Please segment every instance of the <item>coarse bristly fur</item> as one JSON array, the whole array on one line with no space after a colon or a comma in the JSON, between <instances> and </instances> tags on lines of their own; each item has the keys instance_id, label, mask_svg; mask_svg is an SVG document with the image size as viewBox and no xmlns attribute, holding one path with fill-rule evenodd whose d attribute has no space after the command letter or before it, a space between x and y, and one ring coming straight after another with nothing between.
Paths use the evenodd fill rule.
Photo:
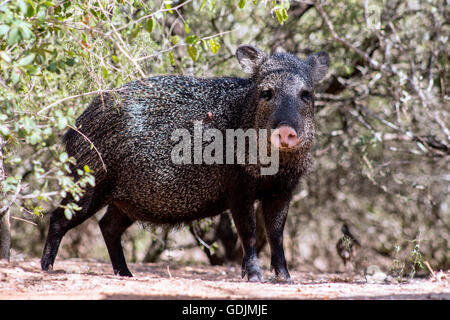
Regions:
<instances>
[{"instance_id":1,"label":"coarse bristly fur","mask_svg":"<svg viewBox=\"0 0 450 320\"><path fill-rule=\"evenodd\" d=\"M96 183L78 203L82 209L69 220L65 219L62 208L58 208L52 213L49 232L41 261L43 270L52 268L60 241L66 232L91 216L104 206L109 206L99 224L116 274L132 276L126 265L120 241L121 234L135 221L174 225L220 214L229 208L244 249L242 276L247 275L250 281L263 281L256 255L255 217L253 203L258 199L262 203L266 230L272 253L272 266L278 279L290 281L282 244L282 235L292 193L299 180L311 167L311 148L315 132L313 86L327 73L328 55L323 52L312 55L303 61L290 54L266 54L253 46L243 45L238 48L236 56L244 71L250 74L249 78L221 78L205 79L183 76L157 76L128 83L119 89L96 97L76 122L79 132L70 129L63 138L68 154L77 160L77 167L89 166L94 172ZM227 129L275 129L284 124L294 129L300 141L295 148L279 151L280 167L275 175L263 176L259 174L259 165L231 164L174 164L171 159L171 151L177 143L171 140L171 133L176 129L186 129L193 133L194 121L202 121L204 129L213 128L223 132ZM72 200L68 198L63 200L63 204Z\"/></svg>"}]
</instances>

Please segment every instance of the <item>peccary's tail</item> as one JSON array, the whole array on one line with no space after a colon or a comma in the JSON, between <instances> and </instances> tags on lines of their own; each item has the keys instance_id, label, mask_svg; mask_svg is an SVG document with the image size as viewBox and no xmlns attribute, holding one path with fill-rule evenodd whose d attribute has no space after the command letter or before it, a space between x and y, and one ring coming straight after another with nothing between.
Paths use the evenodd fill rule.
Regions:
<instances>
[{"instance_id":1,"label":"peccary's tail","mask_svg":"<svg viewBox=\"0 0 450 320\"><path fill-rule=\"evenodd\" d=\"M75 125L77 129L69 129L63 136L62 141L68 154L76 159L77 163L71 169L75 177L77 169L82 169L86 165L92 170L96 180L96 184L101 183L106 177L107 170L106 163L108 149L105 144L108 144L108 140L113 138L115 133L111 128L117 126L117 122L121 120L117 118L117 113L111 112L114 101L108 94L104 94L103 97L97 96L77 120Z\"/></svg>"},{"instance_id":2,"label":"peccary's tail","mask_svg":"<svg viewBox=\"0 0 450 320\"><path fill-rule=\"evenodd\" d=\"M74 130L70 128L63 136L62 138L62 142L67 148L67 143L71 141L75 138L74 135L78 133Z\"/></svg>"}]
</instances>

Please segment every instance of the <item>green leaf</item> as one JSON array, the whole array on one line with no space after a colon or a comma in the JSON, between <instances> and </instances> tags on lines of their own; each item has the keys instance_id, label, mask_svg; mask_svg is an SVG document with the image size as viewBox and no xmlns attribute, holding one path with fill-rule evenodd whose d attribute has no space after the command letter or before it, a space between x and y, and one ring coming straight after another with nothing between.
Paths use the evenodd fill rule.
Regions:
<instances>
[{"instance_id":1,"label":"green leaf","mask_svg":"<svg viewBox=\"0 0 450 320\"><path fill-rule=\"evenodd\" d=\"M3 125L0 125L0 134L2 134L3 136L7 136L11 133L10 132L9 128L5 125L1 124Z\"/></svg>"},{"instance_id":2,"label":"green leaf","mask_svg":"<svg viewBox=\"0 0 450 320\"><path fill-rule=\"evenodd\" d=\"M91 175L91 176L86 177L86 179L87 183L93 187L95 186L95 177Z\"/></svg>"},{"instance_id":3,"label":"green leaf","mask_svg":"<svg viewBox=\"0 0 450 320\"><path fill-rule=\"evenodd\" d=\"M76 60L76 58L68 58L65 60L65 64L69 66L73 66L75 64Z\"/></svg>"},{"instance_id":4,"label":"green leaf","mask_svg":"<svg viewBox=\"0 0 450 320\"><path fill-rule=\"evenodd\" d=\"M68 207L66 207L64 211L64 213L65 217L69 220L71 220L72 217L74 212L73 211L73 210Z\"/></svg>"},{"instance_id":5,"label":"green leaf","mask_svg":"<svg viewBox=\"0 0 450 320\"><path fill-rule=\"evenodd\" d=\"M191 35L187 36L185 40L186 42L187 43L192 45L196 43L198 41L198 37L195 35Z\"/></svg>"},{"instance_id":6,"label":"green leaf","mask_svg":"<svg viewBox=\"0 0 450 320\"><path fill-rule=\"evenodd\" d=\"M174 35L176 36L171 36L170 39L170 41L172 45L175 45L179 42L180 38L181 37Z\"/></svg>"},{"instance_id":7,"label":"green leaf","mask_svg":"<svg viewBox=\"0 0 450 320\"><path fill-rule=\"evenodd\" d=\"M63 117L63 116L59 117L58 118L57 124L58 128L58 129L62 130L65 129L68 124L68 122L67 118Z\"/></svg>"},{"instance_id":8,"label":"green leaf","mask_svg":"<svg viewBox=\"0 0 450 320\"><path fill-rule=\"evenodd\" d=\"M189 34L189 30L190 32L188 24L185 22L184 25L184 27L186 34Z\"/></svg>"},{"instance_id":9,"label":"green leaf","mask_svg":"<svg viewBox=\"0 0 450 320\"><path fill-rule=\"evenodd\" d=\"M287 21L288 20L288 16L286 8L284 8L283 7L282 12L283 21Z\"/></svg>"},{"instance_id":10,"label":"green leaf","mask_svg":"<svg viewBox=\"0 0 450 320\"><path fill-rule=\"evenodd\" d=\"M11 80L13 84L17 84L20 78L20 70L15 68L11 71Z\"/></svg>"},{"instance_id":11,"label":"green leaf","mask_svg":"<svg viewBox=\"0 0 450 320\"><path fill-rule=\"evenodd\" d=\"M239 0L239 4L238 5L240 9L243 9L245 7L246 1L244 0Z\"/></svg>"},{"instance_id":12,"label":"green leaf","mask_svg":"<svg viewBox=\"0 0 450 320\"><path fill-rule=\"evenodd\" d=\"M26 26L22 26L20 29L21 34L23 38L27 40L32 38L33 36L33 32Z\"/></svg>"},{"instance_id":13,"label":"green leaf","mask_svg":"<svg viewBox=\"0 0 450 320\"><path fill-rule=\"evenodd\" d=\"M56 62L53 62L49 64L47 68L48 70L52 72L56 72L58 68L58 67Z\"/></svg>"},{"instance_id":14,"label":"green leaf","mask_svg":"<svg viewBox=\"0 0 450 320\"><path fill-rule=\"evenodd\" d=\"M203 0L200 6L198 11L201 11L203 9L207 2L207 0Z\"/></svg>"},{"instance_id":15,"label":"green leaf","mask_svg":"<svg viewBox=\"0 0 450 320\"><path fill-rule=\"evenodd\" d=\"M219 50L220 46L219 42L214 39L210 39L210 41L211 51L215 54L217 54L218 50Z\"/></svg>"},{"instance_id":16,"label":"green leaf","mask_svg":"<svg viewBox=\"0 0 450 320\"><path fill-rule=\"evenodd\" d=\"M169 10L169 13L173 14L173 10L170 10L172 8L170 4L168 3L166 3L165 6L166 9L169 9L168 12Z\"/></svg>"},{"instance_id":17,"label":"green leaf","mask_svg":"<svg viewBox=\"0 0 450 320\"><path fill-rule=\"evenodd\" d=\"M33 211L36 216L40 216L42 213L44 209L45 208L43 208L40 206L36 206L33 210Z\"/></svg>"},{"instance_id":18,"label":"green leaf","mask_svg":"<svg viewBox=\"0 0 450 320\"><path fill-rule=\"evenodd\" d=\"M28 65L32 63L35 57L35 55L36 54L32 53L24 57L18 61L17 66L24 66Z\"/></svg>"},{"instance_id":19,"label":"green leaf","mask_svg":"<svg viewBox=\"0 0 450 320\"><path fill-rule=\"evenodd\" d=\"M32 17L34 15L35 11L32 5L32 3L29 3L27 9L25 16L28 18Z\"/></svg>"},{"instance_id":20,"label":"green leaf","mask_svg":"<svg viewBox=\"0 0 450 320\"><path fill-rule=\"evenodd\" d=\"M210 11L214 11L216 4L216 0L208 0L209 4L209 7Z\"/></svg>"},{"instance_id":21,"label":"green leaf","mask_svg":"<svg viewBox=\"0 0 450 320\"><path fill-rule=\"evenodd\" d=\"M202 48L206 51L207 51L209 47L208 45L208 41L202 39L201 42Z\"/></svg>"},{"instance_id":22,"label":"green leaf","mask_svg":"<svg viewBox=\"0 0 450 320\"><path fill-rule=\"evenodd\" d=\"M28 10L28 4L23 0L17 0L16 6L19 8L22 15L25 16Z\"/></svg>"},{"instance_id":23,"label":"green leaf","mask_svg":"<svg viewBox=\"0 0 450 320\"><path fill-rule=\"evenodd\" d=\"M45 7L43 6L41 6L38 11L37 16L38 19L41 23L45 21L47 13L47 11Z\"/></svg>"},{"instance_id":24,"label":"green leaf","mask_svg":"<svg viewBox=\"0 0 450 320\"><path fill-rule=\"evenodd\" d=\"M63 163L67 161L68 157L68 154L65 152L64 152L60 154L59 158L60 162L64 162Z\"/></svg>"},{"instance_id":25,"label":"green leaf","mask_svg":"<svg viewBox=\"0 0 450 320\"><path fill-rule=\"evenodd\" d=\"M147 20L145 24L145 29L149 32L151 33L153 31L154 27L154 20L151 18Z\"/></svg>"},{"instance_id":26,"label":"green leaf","mask_svg":"<svg viewBox=\"0 0 450 320\"><path fill-rule=\"evenodd\" d=\"M90 173L91 171L91 170L88 165L84 165L84 167L83 168L86 173Z\"/></svg>"},{"instance_id":27,"label":"green leaf","mask_svg":"<svg viewBox=\"0 0 450 320\"><path fill-rule=\"evenodd\" d=\"M53 7L54 5L52 1L45 1L40 4L47 6L48 7Z\"/></svg>"},{"instance_id":28,"label":"green leaf","mask_svg":"<svg viewBox=\"0 0 450 320\"><path fill-rule=\"evenodd\" d=\"M19 41L20 41L19 29L15 26L10 29L7 44L8 46L12 46L13 45Z\"/></svg>"},{"instance_id":29,"label":"green leaf","mask_svg":"<svg viewBox=\"0 0 450 320\"><path fill-rule=\"evenodd\" d=\"M276 9L275 12L277 18L280 24L284 23L283 22L282 17L280 10L281 9Z\"/></svg>"},{"instance_id":30,"label":"green leaf","mask_svg":"<svg viewBox=\"0 0 450 320\"><path fill-rule=\"evenodd\" d=\"M284 22L288 20L288 16L286 8L281 6L277 6L274 8L276 16L280 24L284 25Z\"/></svg>"},{"instance_id":31,"label":"green leaf","mask_svg":"<svg viewBox=\"0 0 450 320\"><path fill-rule=\"evenodd\" d=\"M5 35L6 35L10 28L8 25L0 25L0 36Z\"/></svg>"},{"instance_id":32,"label":"green leaf","mask_svg":"<svg viewBox=\"0 0 450 320\"><path fill-rule=\"evenodd\" d=\"M11 58L10 57L7 53L3 51L4 52L0 52L0 57L8 63L12 62L11 61Z\"/></svg>"},{"instance_id":33,"label":"green leaf","mask_svg":"<svg viewBox=\"0 0 450 320\"><path fill-rule=\"evenodd\" d=\"M103 66L102 67L102 75L105 80L106 80L108 76L108 72L106 68Z\"/></svg>"},{"instance_id":34,"label":"green leaf","mask_svg":"<svg viewBox=\"0 0 450 320\"><path fill-rule=\"evenodd\" d=\"M196 47L192 45L189 45L187 48L188 53L191 59L195 62L197 60L198 56L198 51Z\"/></svg>"},{"instance_id":35,"label":"green leaf","mask_svg":"<svg viewBox=\"0 0 450 320\"><path fill-rule=\"evenodd\" d=\"M173 53L171 50L169 53L169 58L170 64L174 66L175 64L174 55L173 57Z\"/></svg>"}]
</instances>

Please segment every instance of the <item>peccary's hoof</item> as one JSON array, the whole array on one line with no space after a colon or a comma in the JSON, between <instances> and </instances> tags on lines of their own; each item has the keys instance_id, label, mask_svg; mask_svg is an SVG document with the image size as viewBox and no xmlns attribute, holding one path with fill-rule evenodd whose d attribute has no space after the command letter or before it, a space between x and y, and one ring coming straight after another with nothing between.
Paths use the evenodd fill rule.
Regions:
<instances>
[{"instance_id":1,"label":"peccary's hoof","mask_svg":"<svg viewBox=\"0 0 450 320\"><path fill-rule=\"evenodd\" d=\"M243 259L242 270L242 278L244 278L246 274L249 282L264 282L263 276L261 271L258 265L257 260L255 261Z\"/></svg>"},{"instance_id":2,"label":"peccary's hoof","mask_svg":"<svg viewBox=\"0 0 450 320\"><path fill-rule=\"evenodd\" d=\"M43 271L48 272L52 272L53 270L53 265L49 264L50 265L42 266L41 268Z\"/></svg>"},{"instance_id":3,"label":"peccary's hoof","mask_svg":"<svg viewBox=\"0 0 450 320\"><path fill-rule=\"evenodd\" d=\"M270 270L275 272L275 276L271 281L271 282L278 283L290 284L294 284L295 283L291 280L289 272L288 272L286 267L282 266L280 267L276 267L272 265Z\"/></svg>"},{"instance_id":4,"label":"peccary's hoof","mask_svg":"<svg viewBox=\"0 0 450 320\"><path fill-rule=\"evenodd\" d=\"M264 279L261 273L255 273L251 275L249 273L248 277L248 282L264 282Z\"/></svg>"},{"instance_id":5,"label":"peccary's hoof","mask_svg":"<svg viewBox=\"0 0 450 320\"><path fill-rule=\"evenodd\" d=\"M290 279L289 275L287 278L280 275L278 275L271 279L270 282L280 284L287 284L291 285L296 283Z\"/></svg>"},{"instance_id":6,"label":"peccary's hoof","mask_svg":"<svg viewBox=\"0 0 450 320\"><path fill-rule=\"evenodd\" d=\"M42 258L41 263L41 267L42 271L46 271L49 272L53 271L53 264L48 261L50 259Z\"/></svg>"},{"instance_id":7,"label":"peccary's hoof","mask_svg":"<svg viewBox=\"0 0 450 320\"><path fill-rule=\"evenodd\" d=\"M117 275L121 276L122 277L133 277L132 273L127 269L125 270L120 270L114 269L114 274Z\"/></svg>"}]
</instances>

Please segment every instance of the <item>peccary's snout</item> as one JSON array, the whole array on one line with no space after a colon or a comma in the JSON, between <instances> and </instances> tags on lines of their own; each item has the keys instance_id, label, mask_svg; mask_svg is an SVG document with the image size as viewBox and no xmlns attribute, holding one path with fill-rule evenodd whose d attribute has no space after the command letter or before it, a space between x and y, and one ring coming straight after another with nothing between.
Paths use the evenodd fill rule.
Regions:
<instances>
[{"instance_id":1,"label":"peccary's snout","mask_svg":"<svg viewBox=\"0 0 450 320\"><path fill-rule=\"evenodd\" d=\"M272 144L279 149L291 149L295 147L298 143L299 139L295 130L291 127L287 125L280 125L276 130L275 129L271 135L271 139L270 139Z\"/></svg>"}]
</instances>

